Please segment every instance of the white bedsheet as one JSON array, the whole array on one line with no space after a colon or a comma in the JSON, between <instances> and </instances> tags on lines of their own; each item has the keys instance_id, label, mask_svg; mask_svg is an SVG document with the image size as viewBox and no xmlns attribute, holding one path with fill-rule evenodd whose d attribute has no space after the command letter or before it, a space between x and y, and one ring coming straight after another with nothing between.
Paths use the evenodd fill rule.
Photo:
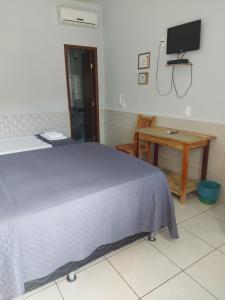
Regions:
<instances>
[{"instance_id":1,"label":"white bedsheet","mask_svg":"<svg viewBox=\"0 0 225 300\"><path fill-rule=\"evenodd\" d=\"M24 137L19 137L3 139L0 139L0 155L10 154L15 153L29 151L41 149L50 148L53 146L40 140L34 136L26 136Z\"/></svg>"}]
</instances>

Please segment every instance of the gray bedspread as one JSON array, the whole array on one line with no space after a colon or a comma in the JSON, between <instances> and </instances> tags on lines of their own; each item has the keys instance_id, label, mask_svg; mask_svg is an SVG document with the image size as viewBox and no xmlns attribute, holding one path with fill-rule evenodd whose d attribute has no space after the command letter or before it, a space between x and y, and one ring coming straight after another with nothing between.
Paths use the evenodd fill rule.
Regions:
<instances>
[{"instance_id":1,"label":"gray bedspread","mask_svg":"<svg viewBox=\"0 0 225 300\"><path fill-rule=\"evenodd\" d=\"M115 242L140 232L158 232L162 226L167 226L172 237L178 238L172 198L168 188L166 178L160 170L142 161L101 145L93 143L69 145L55 148L1 156L0 161L0 300L7 300L24 293L24 283L46 276L67 263L84 259L100 246Z\"/></svg>"}]
</instances>

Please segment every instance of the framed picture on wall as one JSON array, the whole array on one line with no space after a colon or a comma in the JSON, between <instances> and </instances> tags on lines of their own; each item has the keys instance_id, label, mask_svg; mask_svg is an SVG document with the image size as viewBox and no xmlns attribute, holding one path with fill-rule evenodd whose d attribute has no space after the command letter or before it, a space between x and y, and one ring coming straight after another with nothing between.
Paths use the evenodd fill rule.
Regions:
<instances>
[{"instance_id":1,"label":"framed picture on wall","mask_svg":"<svg viewBox=\"0 0 225 300\"><path fill-rule=\"evenodd\" d=\"M144 73L139 73L138 76L138 84L141 85L147 85L149 81L149 73L147 72L142 72Z\"/></svg>"},{"instance_id":2,"label":"framed picture on wall","mask_svg":"<svg viewBox=\"0 0 225 300\"><path fill-rule=\"evenodd\" d=\"M145 52L147 53L142 53L138 55L138 69L143 69L150 68L150 54L151 56L150 52Z\"/></svg>"}]
</instances>

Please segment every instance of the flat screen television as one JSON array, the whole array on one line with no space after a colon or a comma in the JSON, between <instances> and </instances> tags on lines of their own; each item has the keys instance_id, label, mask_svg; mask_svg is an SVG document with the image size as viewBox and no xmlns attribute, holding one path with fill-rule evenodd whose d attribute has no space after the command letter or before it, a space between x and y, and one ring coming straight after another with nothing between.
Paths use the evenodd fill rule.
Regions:
<instances>
[{"instance_id":1,"label":"flat screen television","mask_svg":"<svg viewBox=\"0 0 225 300\"><path fill-rule=\"evenodd\" d=\"M197 50L200 48L201 26L201 20L197 20L192 22L177 26L169 28L167 34L167 54L173 54L182 53L190 51Z\"/></svg>"}]
</instances>

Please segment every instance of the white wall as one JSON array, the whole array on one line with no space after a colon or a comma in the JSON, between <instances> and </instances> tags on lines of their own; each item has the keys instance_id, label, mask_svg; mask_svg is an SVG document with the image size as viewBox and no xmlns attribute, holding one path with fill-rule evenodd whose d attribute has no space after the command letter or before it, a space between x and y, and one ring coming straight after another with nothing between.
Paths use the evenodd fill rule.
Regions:
<instances>
[{"instance_id":1,"label":"white wall","mask_svg":"<svg viewBox=\"0 0 225 300\"><path fill-rule=\"evenodd\" d=\"M224 36L225 20L224 16L225 6L224 0L155 0L104 0L104 23L106 94L106 109L122 110L118 103L119 93L123 94L127 107L127 111L134 112L141 112L169 116L184 117L185 106L192 106L192 119L221 122L225 123L225 101L224 70L225 60L224 56L225 50L225 41ZM157 94L155 83L156 62L159 43L162 36L166 36L166 31L168 27L202 18L202 35L201 50L186 54L193 63L194 82L189 94L182 100L178 100L174 93L167 97L162 97ZM146 51L152 51L150 75L150 84L146 86L137 86L137 54ZM162 56L161 81L161 88L165 91L169 86L169 73L172 69L164 67L168 58L164 52ZM184 88L188 83L190 71L187 66L179 68L176 74L178 86Z\"/></svg>"},{"instance_id":2,"label":"white wall","mask_svg":"<svg viewBox=\"0 0 225 300\"><path fill-rule=\"evenodd\" d=\"M74 1L46 0L0 0L0 35L1 39L0 48L0 114L28 113L64 111L68 110L65 73L64 50L64 44L68 44L92 46L98 47L99 62L100 102L100 106L103 106L104 94L103 57L102 21L101 23L102 10L99 5L83 3ZM100 24L98 29L60 25L57 22L56 6L63 4L69 6L97 11L100 17Z\"/></svg>"}]
</instances>

